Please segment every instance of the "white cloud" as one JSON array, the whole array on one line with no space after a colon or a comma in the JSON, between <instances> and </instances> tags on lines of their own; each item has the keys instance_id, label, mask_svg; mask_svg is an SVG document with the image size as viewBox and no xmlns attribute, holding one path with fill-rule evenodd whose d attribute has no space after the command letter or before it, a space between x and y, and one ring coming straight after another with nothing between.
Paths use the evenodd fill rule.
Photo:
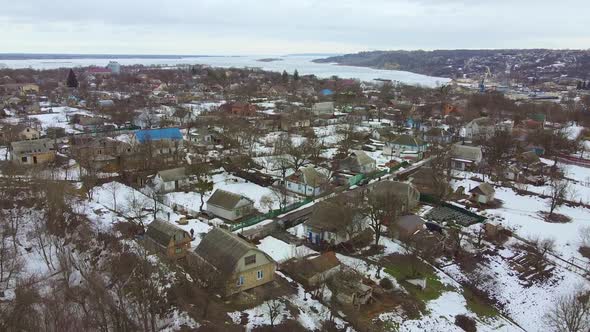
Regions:
<instances>
[{"instance_id":1,"label":"white cloud","mask_svg":"<svg viewBox=\"0 0 590 332\"><path fill-rule=\"evenodd\" d=\"M135 53L186 54L274 54L304 52L348 52L368 49L507 48L549 47L556 48L588 48L585 12L590 8L590 2L579 0L545 1L521 0L517 1L419 0L298 0L171 0L165 1L145 0L141 1L109 0L98 1L44 0L21 0L7 2L0 13L0 30L3 36L0 52Z\"/></svg>"}]
</instances>

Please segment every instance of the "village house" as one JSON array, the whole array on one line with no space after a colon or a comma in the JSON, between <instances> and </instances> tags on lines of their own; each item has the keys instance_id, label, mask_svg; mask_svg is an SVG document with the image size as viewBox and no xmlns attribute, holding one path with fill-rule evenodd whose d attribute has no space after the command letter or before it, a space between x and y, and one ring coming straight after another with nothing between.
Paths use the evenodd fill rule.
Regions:
<instances>
[{"instance_id":1,"label":"village house","mask_svg":"<svg viewBox=\"0 0 590 332\"><path fill-rule=\"evenodd\" d=\"M226 230L219 228L215 228L204 236L195 250L195 261L203 262L217 272L222 282L226 284L225 295L229 295L263 285L268 283L274 281L277 264L271 257L245 240Z\"/></svg>"},{"instance_id":2,"label":"village house","mask_svg":"<svg viewBox=\"0 0 590 332\"><path fill-rule=\"evenodd\" d=\"M286 182L285 186L288 190L304 196L317 196L324 192L328 181L327 177L312 166L307 166L301 168L290 176L286 178Z\"/></svg>"},{"instance_id":3,"label":"village house","mask_svg":"<svg viewBox=\"0 0 590 332\"><path fill-rule=\"evenodd\" d=\"M471 146L459 144L455 144L452 148L451 153L451 168L458 170L466 170L473 169L479 165L483 158L482 148L478 146Z\"/></svg>"},{"instance_id":4,"label":"village house","mask_svg":"<svg viewBox=\"0 0 590 332\"><path fill-rule=\"evenodd\" d=\"M358 174L368 174L374 172L376 169L376 161L372 158L367 155L364 151L359 150L355 150L349 154L346 158L340 161L338 169L343 172L348 172Z\"/></svg>"},{"instance_id":5,"label":"village house","mask_svg":"<svg viewBox=\"0 0 590 332\"><path fill-rule=\"evenodd\" d=\"M17 125L12 128L9 129L16 134L12 136L14 136L19 140L34 140L38 139L42 136L41 135L40 131L30 126L26 125Z\"/></svg>"},{"instance_id":6,"label":"village house","mask_svg":"<svg viewBox=\"0 0 590 332\"><path fill-rule=\"evenodd\" d=\"M374 184L372 188L370 189L373 194L380 195L386 195L390 194L396 197L400 201L401 205L401 213L405 213L409 212L418 206L420 199L420 193L413 184L405 182L391 181L381 181Z\"/></svg>"},{"instance_id":7,"label":"village house","mask_svg":"<svg viewBox=\"0 0 590 332\"><path fill-rule=\"evenodd\" d=\"M3 92L7 94L13 93L17 93L22 96L24 96L31 93L38 94L39 92L39 87L37 84L33 83L10 83L6 84L0 85L0 90L1 88Z\"/></svg>"},{"instance_id":8,"label":"village house","mask_svg":"<svg viewBox=\"0 0 590 332\"><path fill-rule=\"evenodd\" d=\"M254 202L250 199L244 196L219 189L217 189L207 201L206 211L216 216L227 220L234 221L250 214L254 211Z\"/></svg>"},{"instance_id":9,"label":"village house","mask_svg":"<svg viewBox=\"0 0 590 332\"><path fill-rule=\"evenodd\" d=\"M257 106L249 103L235 102L230 103L225 103L219 107L220 111L228 113L233 115L246 116L254 116L257 110Z\"/></svg>"},{"instance_id":10,"label":"village house","mask_svg":"<svg viewBox=\"0 0 590 332\"><path fill-rule=\"evenodd\" d=\"M190 249L192 239L189 233L167 221L159 220L155 220L148 225L144 238L144 242L148 250L161 253L172 259L184 258Z\"/></svg>"},{"instance_id":11,"label":"village house","mask_svg":"<svg viewBox=\"0 0 590 332\"><path fill-rule=\"evenodd\" d=\"M36 140L29 140L12 142L10 148L10 159L14 164L31 165L42 164L54 161L56 156L55 146L53 140L49 139L38 139Z\"/></svg>"},{"instance_id":12,"label":"village house","mask_svg":"<svg viewBox=\"0 0 590 332\"><path fill-rule=\"evenodd\" d=\"M322 201L314 206L312 213L309 219L304 223L305 227L306 237L309 242L315 245L337 245L350 240L359 235L368 228L366 220L360 213L355 213L352 209L345 206L341 206L328 201Z\"/></svg>"},{"instance_id":13,"label":"village house","mask_svg":"<svg viewBox=\"0 0 590 332\"><path fill-rule=\"evenodd\" d=\"M424 229L425 221L419 216L415 214L402 215L394 224L393 227L393 232L398 239L408 239L420 231Z\"/></svg>"},{"instance_id":14,"label":"village house","mask_svg":"<svg viewBox=\"0 0 590 332\"><path fill-rule=\"evenodd\" d=\"M357 307L367 303L371 300L373 292L373 288L363 282L363 276L354 270L347 269L343 273L335 275L335 276L330 283L331 289L337 301L342 304Z\"/></svg>"},{"instance_id":15,"label":"village house","mask_svg":"<svg viewBox=\"0 0 590 332\"><path fill-rule=\"evenodd\" d=\"M497 130L503 130L511 132L513 128L513 124L511 121L497 122L493 119L488 117L482 117L475 119L466 124L462 130L463 136L464 137L471 140L476 139L483 139L491 137L495 132Z\"/></svg>"},{"instance_id":16,"label":"village house","mask_svg":"<svg viewBox=\"0 0 590 332\"><path fill-rule=\"evenodd\" d=\"M335 274L341 270L341 264L333 251L328 251L317 256L310 258L293 259L282 266L294 279L300 282L307 287L316 287L327 281Z\"/></svg>"},{"instance_id":17,"label":"village house","mask_svg":"<svg viewBox=\"0 0 590 332\"><path fill-rule=\"evenodd\" d=\"M178 128L162 128L158 129L152 129L140 130L135 133L131 144L143 149L146 153L150 153L153 157L157 156L164 161L169 161L179 154L182 150L183 144L183 138L182 134Z\"/></svg>"},{"instance_id":18,"label":"village house","mask_svg":"<svg viewBox=\"0 0 590 332\"><path fill-rule=\"evenodd\" d=\"M185 167L178 167L178 168L163 170L158 171L152 180L156 188L158 188L160 193L165 193L169 192L178 191L188 186L190 182L188 176L187 176Z\"/></svg>"},{"instance_id":19,"label":"village house","mask_svg":"<svg viewBox=\"0 0 590 332\"><path fill-rule=\"evenodd\" d=\"M445 129L437 127L433 127L426 131L423 135L424 141L425 141L432 144L447 144L451 142L453 137L451 133Z\"/></svg>"},{"instance_id":20,"label":"village house","mask_svg":"<svg viewBox=\"0 0 590 332\"><path fill-rule=\"evenodd\" d=\"M413 159L421 159L424 151L426 150L427 144L421 139L408 134L404 134L397 137L390 141L386 142L383 150L384 154L392 156L403 157L401 158L407 157Z\"/></svg>"},{"instance_id":21,"label":"village house","mask_svg":"<svg viewBox=\"0 0 590 332\"><path fill-rule=\"evenodd\" d=\"M319 102L321 103L316 103L312 105L312 113L317 116L328 115L333 115L335 109L334 108L334 102Z\"/></svg>"},{"instance_id":22,"label":"village house","mask_svg":"<svg viewBox=\"0 0 590 332\"><path fill-rule=\"evenodd\" d=\"M483 183L470 190L470 200L476 203L486 204L490 203L494 201L495 191L493 186L487 183Z\"/></svg>"}]
</instances>

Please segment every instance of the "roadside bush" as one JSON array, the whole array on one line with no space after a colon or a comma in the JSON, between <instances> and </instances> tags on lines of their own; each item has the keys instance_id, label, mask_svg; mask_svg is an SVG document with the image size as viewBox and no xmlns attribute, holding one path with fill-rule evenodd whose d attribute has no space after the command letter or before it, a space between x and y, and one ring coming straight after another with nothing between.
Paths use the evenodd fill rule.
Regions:
<instances>
[{"instance_id":1,"label":"roadside bush","mask_svg":"<svg viewBox=\"0 0 590 332\"><path fill-rule=\"evenodd\" d=\"M393 288L393 284L391 280L389 278L385 277L379 281L380 286L384 289L389 290L390 290Z\"/></svg>"},{"instance_id":2,"label":"roadside bush","mask_svg":"<svg viewBox=\"0 0 590 332\"><path fill-rule=\"evenodd\" d=\"M455 325L459 326L462 329L467 332L477 332L476 323L473 319L465 315L457 315L455 318Z\"/></svg>"}]
</instances>

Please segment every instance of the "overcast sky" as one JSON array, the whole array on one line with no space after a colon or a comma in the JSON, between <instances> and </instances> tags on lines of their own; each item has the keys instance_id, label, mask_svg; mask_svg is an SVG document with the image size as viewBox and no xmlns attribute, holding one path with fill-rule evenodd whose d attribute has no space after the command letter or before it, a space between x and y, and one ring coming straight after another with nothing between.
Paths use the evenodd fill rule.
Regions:
<instances>
[{"instance_id":1,"label":"overcast sky","mask_svg":"<svg viewBox=\"0 0 590 332\"><path fill-rule=\"evenodd\" d=\"M276 54L320 52L325 53L343 53L381 49L518 48L590 48L590 31L588 13L590 9L590 1L574 0L551 1L545 0L345 0L78 0L3 0L0 10L0 53L20 52L49 53L172 54Z\"/></svg>"}]
</instances>

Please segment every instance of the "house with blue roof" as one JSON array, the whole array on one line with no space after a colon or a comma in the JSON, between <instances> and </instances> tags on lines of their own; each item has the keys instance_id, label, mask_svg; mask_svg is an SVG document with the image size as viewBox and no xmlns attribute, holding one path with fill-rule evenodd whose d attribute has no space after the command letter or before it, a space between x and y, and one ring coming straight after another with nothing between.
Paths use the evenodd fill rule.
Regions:
<instances>
[{"instance_id":1,"label":"house with blue roof","mask_svg":"<svg viewBox=\"0 0 590 332\"><path fill-rule=\"evenodd\" d=\"M179 128L160 128L158 129L154 129L138 130L134 136L134 142L138 145L137 148L145 153L150 153L152 158L157 156L158 161L167 163L181 160L183 152L183 136Z\"/></svg>"},{"instance_id":2,"label":"house with blue roof","mask_svg":"<svg viewBox=\"0 0 590 332\"><path fill-rule=\"evenodd\" d=\"M135 138L137 142L142 144L151 141L182 141L183 137L181 133L179 128L161 128L157 129L152 129L140 130L135 133Z\"/></svg>"}]
</instances>

